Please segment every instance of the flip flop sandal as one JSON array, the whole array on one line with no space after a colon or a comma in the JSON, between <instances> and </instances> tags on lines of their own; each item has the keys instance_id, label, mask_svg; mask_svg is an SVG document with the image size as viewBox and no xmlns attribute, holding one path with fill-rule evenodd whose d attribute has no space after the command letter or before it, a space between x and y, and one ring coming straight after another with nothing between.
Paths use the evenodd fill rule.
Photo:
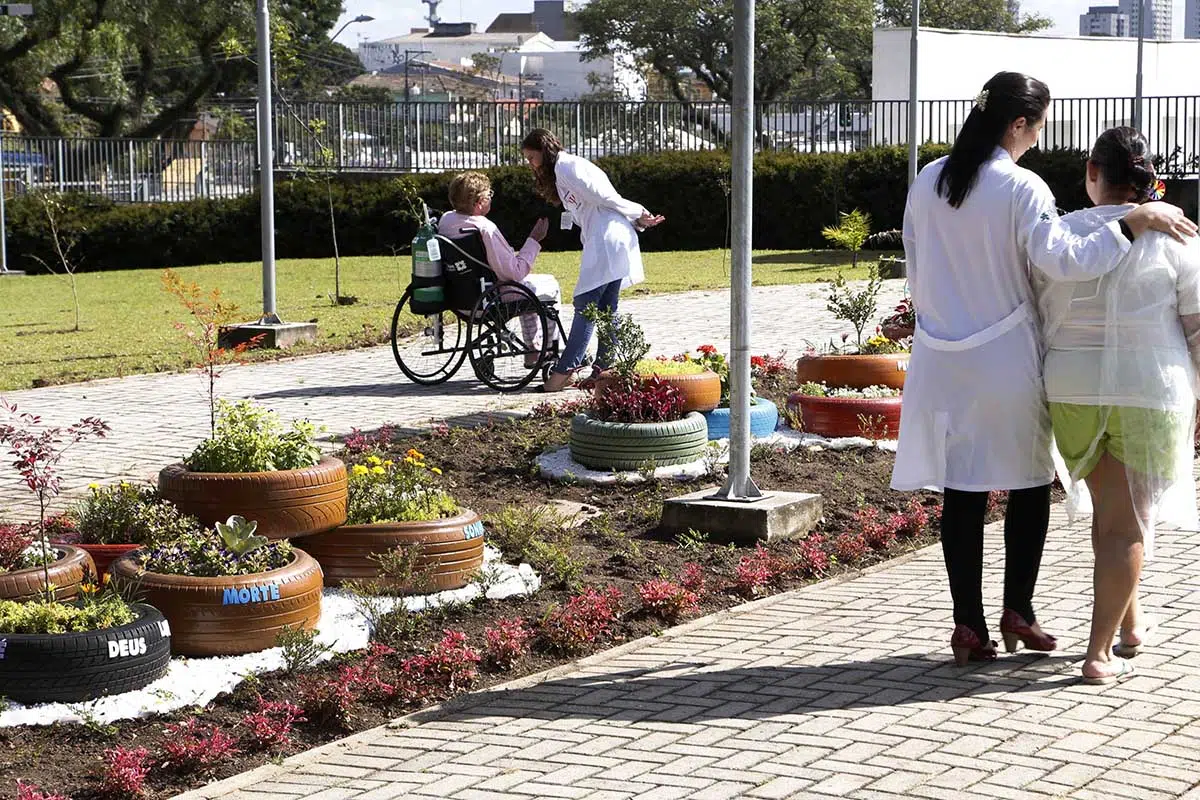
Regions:
<instances>
[{"instance_id":1,"label":"flip flop sandal","mask_svg":"<svg viewBox=\"0 0 1200 800\"><path fill-rule=\"evenodd\" d=\"M1120 668L1116 672L1100 676L1082 676L1082 683L1089 685L1106 685L1118 682L1130 676L1134 673L1134 667L1128 660L1120 659Z\"/></svg>"},{"instance_id":2,"label":"flip flop sandal","mask_svg":"<svg viewBox=\"0 0 1200 800\"><path fill-rule=\"evenodd\" d=\"M1149 634L1157 627L1157 620L1151 617L1146 617L1146 623L1139 628L1134 629L1140 634L1141 642L1137 644L1126 644L1119 641L1113 647L1113 654L1123 658L1131 658L1140 654L1148 645Z\"/></svg>"}]
</instances>

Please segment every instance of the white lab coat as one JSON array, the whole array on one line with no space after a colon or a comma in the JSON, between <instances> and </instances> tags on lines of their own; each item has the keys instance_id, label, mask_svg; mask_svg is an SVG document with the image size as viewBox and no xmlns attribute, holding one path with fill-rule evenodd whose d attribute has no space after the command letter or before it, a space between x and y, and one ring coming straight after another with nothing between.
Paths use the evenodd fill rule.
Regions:
<instances>
[{"instance_id":1,"label":"white lab coat","mask_svg":"<svg viewBox=\"0 0 1200 800\"><path fill-rule=\"evenodd\" d=\"M897 456L892 479L893 489L952 488L965 491L1012 490L1047 484L1052 480L1051 429L1042 380L1043 350L1029 273L1033 267L1055 280L1087 280L1113 269L1130 246L1115 221L1084 237L1073 234L1059 219L1051 190L1035 173L1017 166L1001 147L981 168L971 192L958 210L937 194L936 183L946 159L939 159L923 169L908 194L903 233L909 284L918 319L904 393Z\"/></svg>"},{"instance_id":2,"label":"white lab coat","mask_svg":"<svg viewBox=\"0 0 1200 800\"><path fill-rule=\"evenodd\" d=\"M644 207L621 197L603 171L588 160L560 151L555 168L557 190L564 208L580 228L583 248L579 279L573 292L576 296L619 279L623 288L642 282L644 274L637 233L632 223L647 212Z\"/></svg>"}]
</instances>

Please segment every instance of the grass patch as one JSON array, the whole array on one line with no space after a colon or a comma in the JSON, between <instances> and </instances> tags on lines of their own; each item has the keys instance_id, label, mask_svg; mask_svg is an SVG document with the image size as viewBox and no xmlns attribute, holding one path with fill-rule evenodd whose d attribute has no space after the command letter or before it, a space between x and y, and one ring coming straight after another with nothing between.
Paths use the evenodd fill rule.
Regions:
<instances>
[{"instance_id":1,"label":"grass patch","mask_svg":"<svg viewBox=\"0 0 1200 800\"><path fill-rule=\"evenodd\" d=\"M64 277L44 275L0 279L0 391L132 374L186 369L191 353L174 324L188 321L185 310L162 290L160 270L90 272L77 275L81 309L81 330L74 332L70 286ZM355 305L333 305L333 259L280 260L277 265L278 312L287 321L316 321L319 326L318 341L286 352L291 355L376 345L387 341L393 310L409 279L409 257L355 257L342 259L342 294L358 297ZM719 249L710 251L645 253L647 281L626 292L626 296L729 287L729 255ZM798 284L831 279L840 269L850 279L867 277L867 267L876 263L877 253L861 253L857 269L850 269L850 253L829 251L762 251L754 255L754 285ZM226 299L239 305L247 321L258 317L261 310L261 263L254 262L177 268L184 282L196 281L206 290L219 286ZM545 253L537 259L537 271L553 273L561 284L564 298L570 298L578 272L578 252ZM246 361L268 360L280 356L278 351L247 352Z\"/></svg>"}]
</instances>

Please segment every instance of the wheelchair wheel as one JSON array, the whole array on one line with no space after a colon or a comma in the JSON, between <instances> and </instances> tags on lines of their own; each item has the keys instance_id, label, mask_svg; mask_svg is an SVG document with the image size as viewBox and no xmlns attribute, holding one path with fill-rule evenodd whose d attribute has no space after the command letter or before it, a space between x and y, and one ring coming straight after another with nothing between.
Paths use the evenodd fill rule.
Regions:
<instances>
[{"instance_id":1,"label":"wheelchair wheel","mask_svg":"<svg viewBox=\"0 0 1200 800\"><path fill-rule=\"evenodd\" d=\"M478 379L491 388L504 392L518 391L532 381L553 356L546 346L550 329L546 309L534 294L523 285L505 282L496 285L480 296L472 313L468 329L467 355Z\"/></svg>"},{"instance_id":2,"label":"wheelchair wheel","mask_svg":"<svg viewBox=\"0 0 1200 800\"><path fill-rule=\"evenodd\" d=\"M458 371L466 356L466 327L461 317L452 311L444 311L439 314L424 316L422 329L414 334L401 333L399 329L401 314L409 301L412 292L409 288L396 306L391 325L391 342L394 357L400 369L411 381L423 385L435 385L446 381Z\"/></svg>"}]
</instances>

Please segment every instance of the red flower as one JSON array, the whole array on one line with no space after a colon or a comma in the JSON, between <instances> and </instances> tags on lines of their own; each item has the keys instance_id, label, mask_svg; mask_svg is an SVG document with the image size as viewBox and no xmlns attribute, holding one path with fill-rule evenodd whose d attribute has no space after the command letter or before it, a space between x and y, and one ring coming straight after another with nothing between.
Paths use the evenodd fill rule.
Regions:
<instances>
[{"instance_id":1,"label":"red flower","mask_svg":"<svg viewBox=\"0 0 1200 800\"><path fill-rule=\"evenodd\" d=\"M714 345L706 344L707 345L702 345L697 348L698 352L703 354L710 355L715 354L717 350Z\"/></svg>"}]
</instances>

